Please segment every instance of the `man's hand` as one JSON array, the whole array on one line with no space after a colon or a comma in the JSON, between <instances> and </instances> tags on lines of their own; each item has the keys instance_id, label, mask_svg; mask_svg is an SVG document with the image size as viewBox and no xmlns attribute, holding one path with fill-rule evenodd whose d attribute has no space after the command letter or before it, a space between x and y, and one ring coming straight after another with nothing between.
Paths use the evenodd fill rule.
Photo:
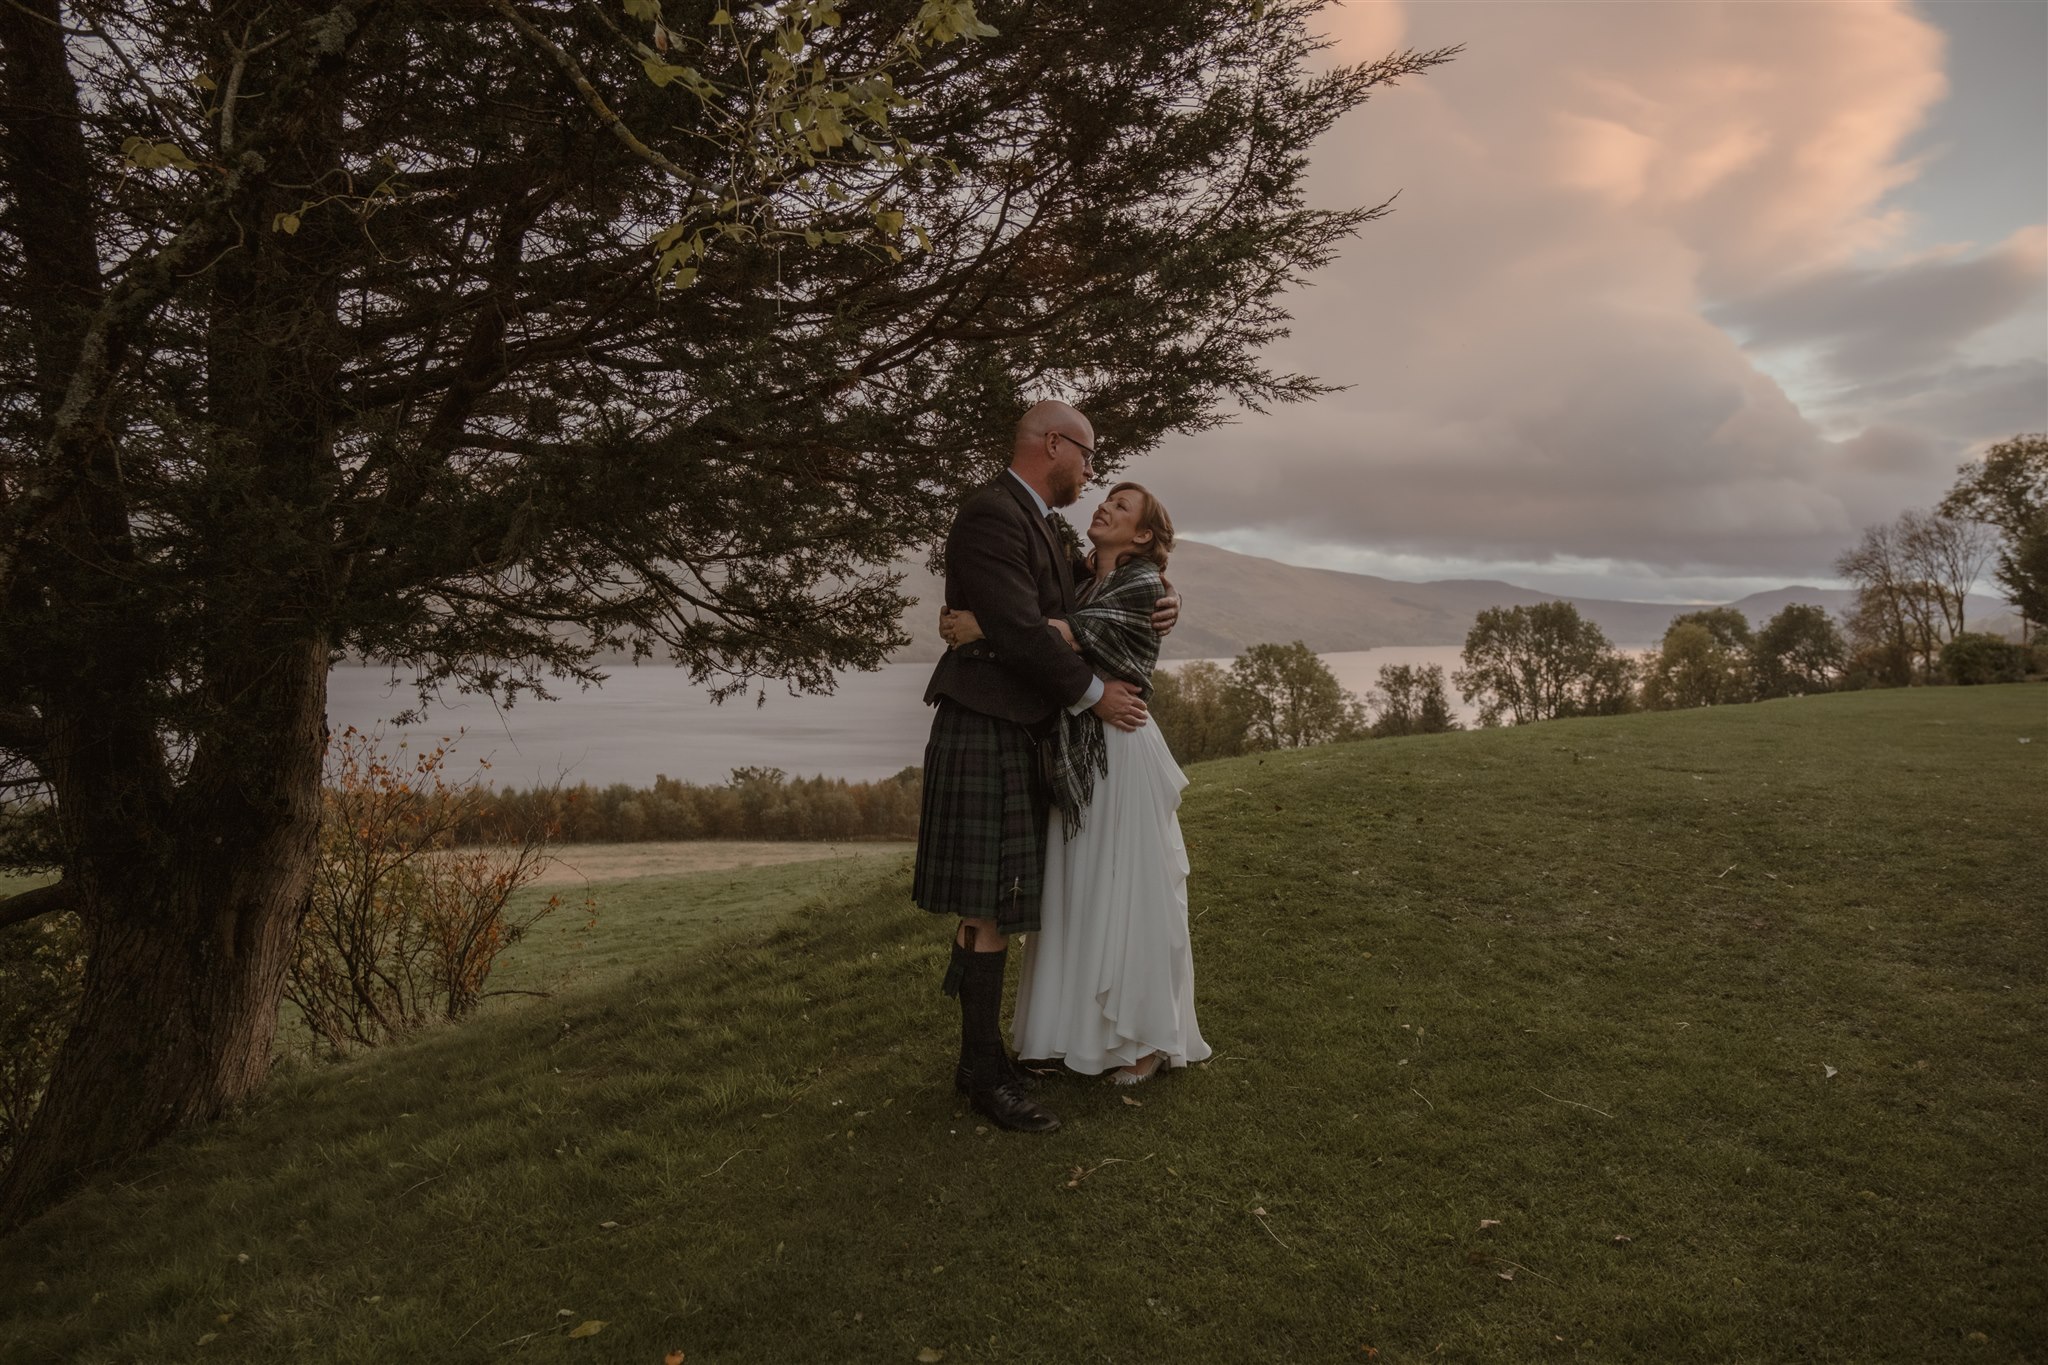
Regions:
<instances>
[{"instance_id":1,"label":"man's hand","mask_svg":"<svg viewBox=\"0 0 2048 1365\"><path fill-rule=\"evenodd\" d=\"M1110 680L1105 683L1104 695L1090 710L1106 723L1128 732L1134 732L1146 723L1148 712L1145 701L1137 688L1120 680Z\"/></svg>"},{"instance_id":2,"label":"man's hand","mask_svg":"<svg viewBox=\"0 0 2048 1365\"><path fill-rule=\"evenodd\" d=\"M1177 593L1170 593L1161 597L1155 602L1155 610L1151 618L1151 625L1157 635L1163 636L1171 631L1177 622L1180 611L1181 599Z\"/></svg>"}]
</instances>

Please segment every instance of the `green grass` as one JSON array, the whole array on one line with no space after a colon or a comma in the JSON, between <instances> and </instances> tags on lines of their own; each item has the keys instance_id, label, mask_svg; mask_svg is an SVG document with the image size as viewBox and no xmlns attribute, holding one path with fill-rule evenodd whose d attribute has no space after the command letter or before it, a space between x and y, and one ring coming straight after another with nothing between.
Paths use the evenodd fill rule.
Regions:
<instances>
[{"instance_id":1,"label":"green grass","mask_svg":"<svg viewBox=\"0 0 2048 1365\"><path fill-rule=\"evenodd\" d=\"M524 1361L730 1362L872 1360L1179 1361L1533 1360L2048 1360L2044 1041L2048 1034L2048 688L2012 686L1867 694L1359 745L1197 767L1187 799L1200 1011L1217 1058L1141 1090L1137 1108L1099 1082L1055 1082L1045 1097L1067 1120L1050 1138L982 1132L948 1086L956 1016L938 991L944 931L908 904L903 871L874 867L766 924L741 913L715 938L653 897L609 949L537 936L517 970L541 981L580 951L579 985L345 1065L286 1075L245 1115L175 1141L0 1244L0 1360L393 1362ZM736 894L769 871L717 874Z\"/></svg>"}]
</instances>

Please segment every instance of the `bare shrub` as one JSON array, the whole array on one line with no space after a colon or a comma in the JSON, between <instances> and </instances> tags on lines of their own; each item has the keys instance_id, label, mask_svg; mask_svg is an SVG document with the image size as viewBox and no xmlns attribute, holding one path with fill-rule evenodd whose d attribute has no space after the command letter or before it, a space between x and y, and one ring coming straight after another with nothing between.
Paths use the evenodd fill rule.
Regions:
<instances>
[{"instance_id":1,"label":"bare shrub","mask_svg":"<svg viewBox=\"0 0 2048 1365\"><path fill-rule=\"evenodd\" d=\"M513 894L544 871L553 824L535 823L493 846L457 847L454 832L480 794L474 781L451 785L445 776L449 742L412 756L409 766L385 756L375 738L349 728L333 740L322 833L322 863L285 992L318 1042L337 1055L391 1041L433 1021L461 1019L490 994L485 985L501 954L561 903L558 895L519 915L508 909Z\"/></svg>"}]
</instances>

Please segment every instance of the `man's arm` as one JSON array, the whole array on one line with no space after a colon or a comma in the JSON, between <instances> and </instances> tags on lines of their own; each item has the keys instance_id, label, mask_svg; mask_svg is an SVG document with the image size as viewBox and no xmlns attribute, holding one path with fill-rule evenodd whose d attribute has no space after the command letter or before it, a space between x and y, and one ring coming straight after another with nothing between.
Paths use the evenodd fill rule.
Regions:
<instances>
[{"instance_id":1,"label":"man's arm","mask_svg":"<svg viewBox=\"0 0 2048 1365\"><path fill-rule=\"evenodd\" d=\"M973 499L956 520L947 542L947 570L961 606L974 612L982 632L1003 666L1019 674L1061 706L1073 706L1098 685L1094 673L1046 622L1039 609L1037 585L1030 571L1032 556L1028 539L1036 530L991 500Z\"/></svg>"}]
</instances>

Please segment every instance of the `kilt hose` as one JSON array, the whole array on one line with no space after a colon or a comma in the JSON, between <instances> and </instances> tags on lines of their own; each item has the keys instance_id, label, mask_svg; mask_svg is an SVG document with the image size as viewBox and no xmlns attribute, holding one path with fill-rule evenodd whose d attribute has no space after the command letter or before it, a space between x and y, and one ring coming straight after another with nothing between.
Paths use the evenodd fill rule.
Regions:
<instances>
[{"instance_id":1,"label":"kilt hose","mask_svg":"<svg viewBox=\"0 0 2048 1365\"><path fill-rule=\"evenodd\" d=\"M1004 935L1033 932L1038 928L1050 797L1042 772L1038 737L1025 725L976 712L947 697L940 697L925 754L922 801L913 889L913 902L932 913L994 919Z\"/></svg>"}]
</instances>

